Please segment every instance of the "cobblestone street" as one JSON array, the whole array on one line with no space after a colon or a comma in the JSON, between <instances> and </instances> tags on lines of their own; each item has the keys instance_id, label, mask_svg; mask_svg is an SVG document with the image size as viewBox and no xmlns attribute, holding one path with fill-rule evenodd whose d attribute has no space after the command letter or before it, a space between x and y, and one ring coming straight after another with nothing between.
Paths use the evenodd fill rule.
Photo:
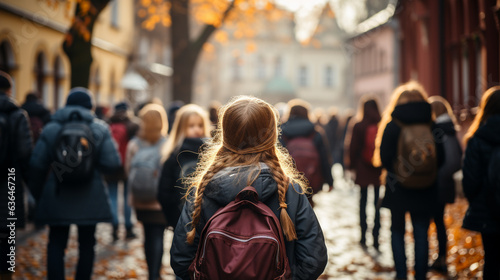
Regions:
<instances>
[{"instance_id":1,"label":"cobblestone street","mask_svg":"<svg viewBox=\"0 0 500 280\"><path fill-rule=\"evenodd\" d=\"M386 209L381 209L380 252L375 251L371 246L372 242L371 235L367 235L368 249L363 249L359 244L360 234L358 224L358 205L359 189L337 177L335 188L332 192L322 192L314 197L316 213L323 229L328 248L329 262L324 273L319 279L393 279L395 275L393 268L392 253L390 243L390 212ZM108 224L100 224L97 228L97 235L96 260L94 268L94 280L114 279L146 279L147 269L142 244L142 228L139 223L135 228L138 238L130 241L120 240L113 244L111 234L112 227ZM482 259L481 236L460 229L461 219L466 208L466 203L462 200L452 206L454 215L447 214L445 220L448 228L449 240L448 246L449 250L448 261L451 279L481 279ZM15 279L45 279L46 261L47 230L45 229L26 239L18 248L18 255ZM73 279L74 271L76 266L78 246L76 239L76 228L72 228L71 235L66 255L66 274L68 280ZM167 232L165 239L165 250L162 273L163 280L175 279L173 272L169 265L169 249L173 234L172 230ZM429 232L430 236L431 255L435 253L436 241L433 223ZM409 232L406 237L407 241L407 250L413 249L412 236ZM429 278L434 280L447 279L440 275L429 273ZM373 205L367 207L369 220L373 215ZM413 261L413 257L409 254L408 261L410 265ZM369 202L372 196L369 191ZM412 230L410 225L407 230Z\"/></svg>"}]
</instances>

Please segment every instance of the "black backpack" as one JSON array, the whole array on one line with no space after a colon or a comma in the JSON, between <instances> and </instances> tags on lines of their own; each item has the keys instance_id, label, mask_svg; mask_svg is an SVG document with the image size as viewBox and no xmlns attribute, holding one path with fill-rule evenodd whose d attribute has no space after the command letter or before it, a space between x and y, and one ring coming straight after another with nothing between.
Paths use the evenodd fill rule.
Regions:
<instances>
[{"instance_id":1,"label":"black backpack","mask_svg":"<svg viewBox=\"0 0 500 280\"><path fill-rule=\"evenodd\" d=\"M55 142L53 169L60 186L61 185L68 186L81 186L93 179L93 172L95 165L95 159L96 149L94 136L88 122L84 120L78 111L75 111L70 114L68 121L63 124Z\"/></svg>"},{"instance_id":2,"label":"black backpack","mask_svg":"<svg viewBox=\"0 0 500 280\"><path fill-rule=\"evenodd\" d=\"M493 150L490 161L488 167L488 173L487 200L487 204L494 218L500 223L500 173L499 175L500 169L500 146L496 146Z\"/></svg>"}]
</instances>

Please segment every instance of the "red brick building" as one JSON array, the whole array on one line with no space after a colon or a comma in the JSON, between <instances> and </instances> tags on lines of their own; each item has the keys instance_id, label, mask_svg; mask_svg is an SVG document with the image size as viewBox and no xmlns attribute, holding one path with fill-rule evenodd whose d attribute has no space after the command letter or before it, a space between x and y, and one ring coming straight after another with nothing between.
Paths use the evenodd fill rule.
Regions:
<instances>
[{"instance_id":1,"label":"red brick building","mask_svg":"<svg viewBox=\"0 0 500 280\"><path fill-rule=\"evenodd\" d=\"M402 82L413 79L422 83L430 95L442 95L452 104L456 112L462 112L462 118L468 115L473 107L477 106L482 94L488 87L500 84L500 64L499 27L498 22L499 16L500 0L400 0L395 15L399 19L401 33L400 42L401 65L400 78Z\"/></svg>"}]
</instances>

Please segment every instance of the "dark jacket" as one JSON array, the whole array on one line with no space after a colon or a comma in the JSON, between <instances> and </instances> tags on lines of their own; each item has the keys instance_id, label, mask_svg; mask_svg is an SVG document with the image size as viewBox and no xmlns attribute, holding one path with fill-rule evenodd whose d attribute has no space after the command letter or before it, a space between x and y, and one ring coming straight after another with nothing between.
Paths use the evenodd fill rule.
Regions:
<instances>
[{"instance_id":1,"label":"dark jacket","mask_svg":"<svg viewBox=\"0 0 500 280\"><path fill-rule=\"evenodd\" d=\"M295 117L291 117L288 121L281 126L282 132L282 137L280 140L282 144L286 147L287 141L297 137L307 137L314 133L314 144L318 151L321 159L320 165L321 165L324 182L331 186L333 185L333 179L331 170L332 166L330 159L330 153L329 148L327 143L325 143L323 135L316 130L313 123L306 119Z\"/></svg>"},{"instance_id":2,"label":"dark jacket","mask_svg":"<svg viewBox=\"0 0 500 280\"><path fill-rule=\"evenodd\" d=\"M462 149L456 134L455 126L451 119L446 115L437 119L435 127L438 138L443 145L444 153L444 162L438 172L438 179L437 183L438 191L438 200L440 204L454 203L456 194L455 187L455 182L452 175L459 170L460 170L462 162Z\"/></svg>"},{"instance_id":3,"label":"dark jacket","mask_svg":"<svg viewBox=\"0 0 500 280\"><path fill-rule=\"evenodd\" d=\"M340 143L339 128L339 121L337 117L336 116L332 116L329 121L326 125L325 128L325 132L329 143L330 151L332 158L332 163L339 163L340 161L340 151L343 147L343 143Z\"/></svg>"},{"instance_id":4,"label":"dark jacket","mask_svg":"<svg viewBox=\"0 0 500 280\"><path fill-rule=\"evenodd\" d=\"M183 210L175 231L171 252L171 265L176 275L183 279L189 279L188 268L195 256L199 240L199 235L207 221L217 210L226 205L234 199L239 191L246 187L246 183L251 167L245 167L229 167L219 172L206 187L203 198L201 219L197 227L197 234L193 245L189 245L186 241L186 235L190 228L191 216L193 204L192 200L188 200ZM322 230L314 212L306 196L300 193L299 187L290 185L286 195L286 201L288 205L287 211L296 229L298 240L286 243L286 251L294 279L317 279L323 271L327 262L327 251ZM277 185L266 165L261 164L261 173L252 185L258 192L260 200L272 209L276 216L279 217L279 207Z\"/></svg>"},{"instance_id":5,"label":"dark jacket","mask_svg":"<svg viewBox=\"0 0 500 280\"><path fill-rule=\"evenodd\" d=\"M181 172L183 168L187 169L191 168L188 165L196 164L199 156L199 150L204 141L200 138L186 138L183 142L170 156L163 165L158 190L158 200L162 206L162 210L169 226L175 227L180 216L185 201L183 197L186 192L186 188L182 182ZM190 173L193 170L189 170Z\"/></svg>"},{"instance_id":6,"label":"dark jacket","mask_svg":"<svg viewBox=\"0 0 500 280\"><path fill-rule=\"evenodd\" d=\"M487 201L487 191L488 177L487 172L492 152L494 148L500 146L500 115L494 115L489 118L476 132L468 142L465 154L463 168L463 190L469 202L469 207L464 218L463 227L468 229L485 233L500 233L500 225L492 216L489 211Z\"/></svg>"},{"instance_id":7,"label":"dark jacket","mask_svg":"<svg viewBox=\"0 0 500 280\"><path fill-rule=\"evenodd\" d=\"M352 131L350 132L349 155L350 168L356 171L356 176L355 183L362 187L366 187L371 184L375 186L380 186L381 168L374 167L372 163L365 160L362 154L366 148L366 140L365 140L367 128L371 125L377 125L379 118L371 118L367 116L362 120L358 122L352 127Z\"/></svg>"},{"instance_id":8,"label":"dark jacket","mask_svg":"<svg viewBox=\"0 0 500 280\"><path fill-rule=\"evenodd\" d=\"M424 212L430 213L430 209L437 203L437 189L435 184L428 188L421 190L412 190L402 187L395 177L394 168L394 164L397 158L398 141L401 129L394 121L394 118L405 124L428 123L432 122L431 106L426 102L412 102L396 106L392 114L393 120L388 123L384 131L380 148L380 155L383 167L387 170L385 196L383 200L382 206L394 210L401 211ZM443 148L441 143L435 137L438 167L442 165L443 159ZM431 129L435 129L434 123Z\"/></svg>"},{"instance_id":9,"label":"dark jacket","mask_svg":"<svg viewBox=\"0 0 500 280\"><path fill-rule=\"evenodd\" d=\"M38 117L42 121L44 125L48 123L50 121L51 117L50 111L37 101L27 101L22 105L22 109L24 109L28 114L30 118L33 117Z\"/></svg>"},{"instance_id":10,"label":"dark jacket","mask_svg":"<svg viewBox=\"0 0 500 280\"><path fill-rule=\"evenodd\" d=\"M17 228L23 228L25 223L24 210L24 198L23 183L28 177L29 160L32 152L32 138L29 126L28 116L24 110L20 109L13 99L9 98L4 92L0 92L0 112L6 115L9 130L7 134L10 138L7 156L7 161L0 163L2 172L0 176L1 180L0 190L2 194L0 196L0 217L4 218L8 217L8 196L8 169L15 168L15 182L11 180L10 182L15 183L15 201L16 205L15 214L17 218L16 225ZM0 227L4 228L8 225L5 221Z\"/></svg>"},{"instance_id":11,"label":"dark jacket","mask_svg":"<svg viewBox=\"0 0 500 280\"><path fill-rule=\"evenodd\" d=\"M55 113L50 123L46 125L35 147L30 163L31 168L30 175L30 188L37 202L36 220L40 223L51 225L68 225L72 224L83 225L91 225L100 222L111 222L111 213L107 189L101 176L101 172L115 172L121 164L117 150L110 134L108 124L96 118L92 112L80 106L66 106ZM51 167L55 142L64 122L66 122L73 111L78 111L89 124L95 139L96 166L92 180L86 185L76 188L62 187L56 192L57 180L54 174L55 170ZM47 181L46 179L47 171L49 173Z\"/></svg>"}]
</instances>

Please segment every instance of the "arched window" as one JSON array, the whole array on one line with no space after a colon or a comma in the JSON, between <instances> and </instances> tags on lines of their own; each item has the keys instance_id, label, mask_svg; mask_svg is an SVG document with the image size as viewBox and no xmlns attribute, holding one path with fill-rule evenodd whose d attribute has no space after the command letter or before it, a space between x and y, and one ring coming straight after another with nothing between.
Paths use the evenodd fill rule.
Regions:
<instances>
[{"instance_id":1,"label":"arched window","mask_svg":"<svg viewBox=\"0 0 500 280\"><path fill-rule=\"evenodd\" d=\"M302 65L299 69L299 84L301 87L305 87L308 86L308 69L306 66Z\"/></svg>"},{"instance_id":2,"label":"arched window","mask_svg":"<svg viewBox=\"0 0 500 280\"><path fill-rule=\"evenodd\" d=\"M259 55L257 59L257 78L260 80L265 79L266 74L265 71L265 60L263 56Z\"/></svg>"},{"instance_id":3,"label":"arched window","mask_svg":"<svg viewBox=\"0 0 500 280\"><path fill-rule=\"evenodd\" d=\"M116 84L114 71L111 71L111 73L109 83L109 97L108 95L109 105L112 106L113 106L116 100Z\"/></svg>"},{"instance_id":4,"label":"arched window","mask_svg":"<svg viewBox=\"0 0 500 280\"><path fill-rule=\"evenodd\" d=\"M100 71L98 67L96 67L94 73L91 77L91 81L93 85L93 89L95 106L101 105L100 104L100 98L101 84Z\"/></svg>"},{"instance_id":5,"label":"arched window","mask_svg":"<svg viewBox=\"0 0 500 280\"><path fill-rule=\"evenodd\" d=\"M283 61L281 57L279 56L278 56L275 61L275 67L274 76L277 77L283 77Z\"/></svg>"},{"instance_id":6,"label":"arched window","mask_svg":"<svg viewBox=\"0 0 500 280\"><path fill-rule=\"evenodd\" d=\"M63 92L62 83L65 77L64 71L64 67L62 63L61 57L59 55L55 58L53 67L54 93L54 109L57 109L63 106Z\"/></svg>"},{"instance_id":7,"label":"arched window","mask_svg":"<svg viewBox=\"0 0 500 280\"><path fill-rule=\"evenodd\" d=\"M12 76L12 71L16 69L17 67L14 54L12 48L11 44L6 40L5 40L0 43L0 70L5 72L11 75ZM15 77L12 77L14 84L13 83L12 92L12 96L14 99L16 94L15 85Z\"/></svg>"},{"instance_id":8,"label":"arched window","mask_svg":"<svg viewBox=\"0 0 500 280\"><path fill-rule=\"evenodd\" d=\"M242 65L243 64L242 60L240 56L236 56L233 60L233 80L237 81L242 79Z\"/></svg>"},{"instance_id":9,"label":"arched window","mask_svg":"<svg viewBox=\"0 0 500 280\"><path fill-rule=\"evenodd\" d=\"M41 51L36 55L35 68L34 67L35 78L35 89L39 94L40 97L46 105L48 102L48 98L46 81L47 71L47 62L45 54Z\"/></svg>"}]
</instances>

